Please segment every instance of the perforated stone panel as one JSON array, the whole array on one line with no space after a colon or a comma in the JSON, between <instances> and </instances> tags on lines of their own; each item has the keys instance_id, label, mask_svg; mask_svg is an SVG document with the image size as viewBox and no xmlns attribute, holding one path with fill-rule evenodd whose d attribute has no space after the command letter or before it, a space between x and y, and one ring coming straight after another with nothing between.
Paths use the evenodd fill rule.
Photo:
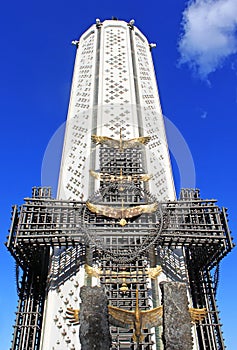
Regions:
<instances>
[{"instance_id":1,"label":"perforated stone panel","mask_svg":"<svg viewBox=\"0 0 237 350\"><path fill-rule=\"evenodd\" d=\"M97 32L95 28L91 28L81 37L77 53L74 70L70 101L68 113L63 152L58 190L58 197L62 199L82 199L88 194L85 185L86 180L85 177L89 174L90 160L90 154L91 134L93 114L95 79L96 55Z\"/></svg>"},{"instance_id":2,"label":"perforated stone panel","mask_svg":"<svg viewBox=\"0 0 237 350\"><path fill-rule=\"evenodd\" d=\"M78 264L84 252L77 248L72 248L54 257L51 263L50 276L46 306L45 317L41 342L41 350L60 350L65 349L76 350L80 350L79 337L79 327L70 323L66 313L68 308L79 309L80 301L80 289L85 283L85 272L84 267L79 267Z\"/></svg>"},{"instance_id":3,"label":"perforated stone panel","mask_svg":"<svg viewBox=\"0 0 237 350\"><path fill-rule=\"evenodd\" d=\"M137 73L137 80L139 99L141 107L142 121L141 121L146 133L151 137L151 141L149 142L147 154L147 167L149 172L153 174L153 180L151 183L151 192L157 196L159 200L175 199L175 193L169 156L162 112L160 104L153 65L149 46L146 38L136 29L133 36L135 49L135 62Z\"/></svg>"},{"instance_id":4,"label":"perforated stone panel","mask_svg":"<svg viewBox=\"0 0 237 350\"><path fill-rule=\"evenodd\" d=\"M105 21L103 25L101 37L100 68L99 101L98 101L100 108L98 112L98 120L97 125L99 134L107 135L114 138L118 138L121 129L125 138L130 138L138 136L138 132L137 127L138 123L136 111L134 107L136 102L135 101L133 75L133 70L131 56L131 50L129 32L127 23L120 21Z\"/></svg>"}]
</instances>

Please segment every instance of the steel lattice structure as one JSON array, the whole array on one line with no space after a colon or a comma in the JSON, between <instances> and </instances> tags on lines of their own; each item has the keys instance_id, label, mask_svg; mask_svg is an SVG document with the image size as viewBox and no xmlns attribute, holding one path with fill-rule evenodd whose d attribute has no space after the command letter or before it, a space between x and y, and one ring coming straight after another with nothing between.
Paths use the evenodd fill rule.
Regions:
<instances>
[{"instance_id":1,"label":"steel lattice structure","mask_svg":"<svg viewBox=\"0 0 237 350\"><path fill-rule=\"evenodd\" d=\"M62 281L65 277L65 269L69 271L75 269L77 264L83 263L86 258L86 236L83 227L82 213L85 208L85 202L67 201L59 201L50 197L50 192L48 188L33 188L33 197L25 199L25 203L18 209L15 205L13 209L12 224L8 240L7 247L23 271L23 275L19 295L19 302L12 349L21 349L25 348L38 349L41 329L44 296L47 276L47 258L50 247L70 247L70 253L64 253L60 262L64 269L62 276L54 277ZM179 200L170 202L163 202L162 206L167 218L167 222L153 247L155 263L159 261L171 276L175 274L181 280L186 279L182 274L182 258L177 255L173 249L183 247L186 258L192 296L196 307L207 307L209 311L208 320L197 325L197 330L203 349L211 349L210 345L215 349L224 349L224 345L215 300L214 282L210 272L232 248L233 244L228 227L226 209L220 209L216 204L216 200L204 200L199 198L199 192L189 189L183 189ZM132 285L135 281L145 288L142 293L148 294L145 270L144 257L140 256L136 264L120 264L122 269L117 271L117 275L109 276L105 273L101 275L101 283L106 284L110 291L110 300L115 305L119 305L119 300L124 298L118 293L122 284L121 271L137 271L137 274L126 275L126 285ZM114 262L105 255L102 259L102 268L112 269ZM94 262L101 257L102 252L94 248L90 263ZM132 234L130 226L130 234L137 236L137 228L134 224ZM134 298L127 299L128 307ZM110 233L105 233L105 237L112 234L109 227ZM125 235L129 234L126 229ZM56 286L60 285L57 280Z\"/></svg>"}]
</instances>

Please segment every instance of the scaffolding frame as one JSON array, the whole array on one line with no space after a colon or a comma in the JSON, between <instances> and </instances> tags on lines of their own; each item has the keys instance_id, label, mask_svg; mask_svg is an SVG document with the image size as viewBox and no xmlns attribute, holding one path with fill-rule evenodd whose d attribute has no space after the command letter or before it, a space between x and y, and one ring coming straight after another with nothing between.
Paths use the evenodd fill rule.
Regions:
<instances>
[{"instance_id":1,"label":"scaffolding frame","mask_svg":"<svg viewBox=\"0 0 237 350\"><path fill-rule=\"evenodd\" d=\"M14 205L12 213L12 222L8 239L6 244L17 263L23 270L23 274L19 296L19 301L12 345L12 349L17 350L28 348L38 350L41 328L45 290L47 283L47 257L50 247L64 247L78 250L77 256L83 255L81 249L85 244L84 219L85 202L58 200L52 198L48 188L33 188L32 198L26 198L24 204L19 208ZM164 227L154 246L156 261L166 268L169 274L177 277L178 259L173 250L177 248L183 248L185 253L191 293L195 307L207 307L209 318L196 326L201 349L224 349L224 345L219 318L214 296L214 285L210 270L218 265L220 261L234 247L228 226L226 208L219 208L216 204L216 200L201 200L198 192L191 189L183 189L179 200L163 202L162 207L167 219ZM117 227L100 230L101 222L107 223L103 216L98 216L95 221L92 217L93 229L97 228L98 234L111 235L111 230L118 231ZM102 275L101 280L106 286L110 302L117 305L118 301L113 296L115 290L109 286L115 284L113 280L108 283L108 275ZM133 222L123 234L138 238L137 223ZM119 348L117 340L117 349L126 349L126 334L123 332L119 344L125 344ZM111 259L100 254L103 270ZM142 349L151 349L152 343L149 333L147 343ZM122 303L127 307L134 307L134 295L130 304ZM146 279L139 284L139 276L136 282L141 286L146 286ZM113 329L112 334L116 340L117 329ZM145 293L147 299L148 291L141 290L141 296ZM121 287L117 282L116 294ZM130 264L128 269L134 269L134 264ZM92 263L99 259L92 257ZM184 280L184 276L180 275L180 280ZM130 293L134 294L135 286ZM145 307L149 307L146 300ZM141 222L139 222L139 230L141 227Z\"/></svg>"},{"instance_id":2,"label":"scaffolding frame","mask_svg":"<svg viewBox=\"0 0 237 350\"><path fill-rule=\"evenodd\" d=\"M66 247L73 246L85 242L85 224L83 221L84 216L83 212L86 211L90 218L90 222L97 235L103 237L111 237L112 233L127 237L136 238L143 236L149 235L147 220L143 221L139 218L122 229L117 225L108 225L108 219L101 215L89 214L84 202L60 200L42 197L25 198L25 203L19 208L14 205L12 213L12 223L6 245L18 263L22 268L30 266L34 261L33 257L38 250L49 246ZM166 222L157 240L157 244L168 248L185 247L190 248L194 246L201 247L206 251L205 258L203 254L202 261L203 265L214 265L226 255L233 247L232 240L228 226L226 208L219 208L216 204L216 200L204 200L197 198L198 199L188 201L188 200L169 201L161 204L163 212L166 217ZM141 233L138 235L138 227Z\"/></svg>"}]
</instances>

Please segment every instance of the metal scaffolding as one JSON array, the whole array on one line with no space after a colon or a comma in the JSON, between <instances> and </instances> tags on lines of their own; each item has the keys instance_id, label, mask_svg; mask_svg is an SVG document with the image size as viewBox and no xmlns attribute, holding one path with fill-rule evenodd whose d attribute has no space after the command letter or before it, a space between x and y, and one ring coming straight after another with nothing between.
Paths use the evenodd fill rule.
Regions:
<instances>
[{"instance_id":1,"label":"metal scaffolding","mask_svg":"<svg viewBox=\"0 0 237 350\"><path fill-rule=\"evenodd\" d=\"M18 309L16 319L12 349L39 349L39 343L47 275L49 248L65 247L69 249L60 255L59 264L65 267L62 275L65 279L65 269L75 271L72 266L79 262L85 263L86 259L85 246L89 244L84 221L86 216L92 227L102 239L109 239L108 245L118 246L118 251L127 248L129 236L130 243L144 239L142 227L147 225L147 218L143 224L141 218L135 220L121 232L121 228L113 223L108 226L108 218L98 215L91 214L91 218L84 202L58 200L51 198L48 188L33 188L32 198L26 198L24 204L19 208L13 206L12 223L8 239L7 247L23 271L23 275L20 288ZM161 231L153 242L150 250L154 252L154 258L153 265L159 263L169 276L178 280L185 280L184 264L187 265L189 283L193 302L195 307L206 307L208 311L208 318L196 326L201 349L224 349L224 346L215 299L214 282L210 271L217 266L222 258L233 248L233 244L228 226L226 209L217 207L215 200L204 200L200 198L198 192L190 189L183 189L179 200L160 203L166 219ZM149 254L139 254L137 261L118 264L114 264L113 259L92 245L93 251L91 263L95 263L100 259L102 268L101 283L105 284L110 302L114 305L118 305L129 308L134 306L134 295L130 296L138 286L140 293L141 301L145 296L143 308L149 308L148 299L147 278L145 272L147 260L152 265L152 260ZM113 347L119 349L126 348L127 337L120 338L119 343L126 345L118 347L116 328L112 332L114 338ZM126 236L126 242L124 246L116 235L111 236L111 232ZM175 248L184 249L186 261L176 253ZM124 282L130 288L128 293L123 293L121 288ZM148 336L145 349L149 349L152 339ZM55 286L59 284L60 277L56 274L50 278L56 278ZM152 239L156 233L151 222ZM130 272L137 271L136 276ZM127 275L122 277L125 270ZM110 269L111 275L106 273Z\"/></svg>"},{"instance_id":2,"label":"metal scaffolding","mask_svg":"<svg viewBox=\"0 0 237 350\"><path fill-rule=\"evenodd\" d=\"M35 253L46 247L54 246L61 247L65 247L74 246L81 243L85 243L88 227L93 228L98 236L104 239L111 236L111 232L132 239L142 239L150 234L147 229L147 219L138 218L122 229L117 223L112 222L102 215L90 214L84 202L60 200L42 197L25 198L25 202L19 209L16 205L13 208L12 223L8 239L7 246L19 265L24 268L36 263ZM216 204L216 200L203 200L197 197L194 201L181 198L180 200L160 203L161 209L165 218L165 222L160 233L156 239L156 245L160 245L165 247L174 248L182 246L188 249L195 247L198 252L198 247L202 247L202 253L201 262L203 266L209 265L213 266L230 251L233 245L228 226L225 208L219 208ZM150 223L150 228L152 232L152 237L156 235L155 225L156 221ZM124 244L113 239L110 244L121 245L122 250Z\"/></svg>"}]
</instances>

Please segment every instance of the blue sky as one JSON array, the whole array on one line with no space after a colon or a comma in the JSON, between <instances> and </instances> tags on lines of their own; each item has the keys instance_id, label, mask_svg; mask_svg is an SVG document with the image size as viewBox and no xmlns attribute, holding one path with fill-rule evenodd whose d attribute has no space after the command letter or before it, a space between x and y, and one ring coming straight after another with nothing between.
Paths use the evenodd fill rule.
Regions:
<instances>
[{"instance_id":1,"label":"blue sky","mask_svg":"<svg viewBox=\"0 0 237 350\"><path fill-rule=\"evenodd\" d=\"M0 148L2 164L0 206L1 248L0 263L1 268L0 313L1 349L9 349L17 302L15 280L14 261L3 245L10 224L11 204L22 204L23 198L31 195L31 187L41 185L41 168L45 150L53 134L64 122L66 117L75 52L75 47L70 44L72 39L77 39L98 17L102 20L116 16L127 21L134 18L139 29L153 42L157 42L157 48L153 50L153 55L164 115L173 122L182 135L191 153L195 165L196 187L200 188L202 198L217 198L219 205L229 208L230 226L235 237L237 225L235 220L237 206L236 197L237 166L236 162L237 96L237 0L195 1L174 0L158 1L97 1L83 2L71 0L65 1L14 1L1 3L0 20L1 46L0 83L1 95L0 104L1 126ZM237 278L236 274L237 250L235 249L221 262L220 281L217 296L227 349L232 350L237 348L236 313ZM175 164L175 178L177 189L181 185L177 166Z\"/></svg>"}]
</instances>

